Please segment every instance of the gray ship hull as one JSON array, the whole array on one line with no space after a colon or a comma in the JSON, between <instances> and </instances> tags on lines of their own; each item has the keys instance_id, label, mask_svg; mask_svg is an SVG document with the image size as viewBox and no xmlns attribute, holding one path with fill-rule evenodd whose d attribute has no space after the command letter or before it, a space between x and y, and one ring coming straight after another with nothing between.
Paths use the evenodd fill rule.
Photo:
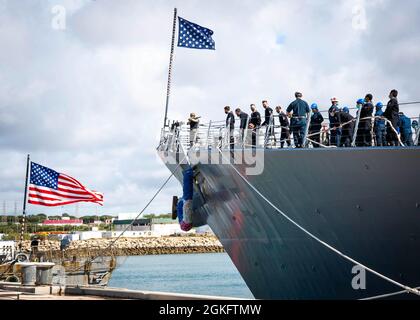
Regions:
<instances>
[{"instance_id":1,"label":"gray ship hull","mask_svg":"<svg viewBox=\"0 0 420 320\"><path fill-rule=\"evenodd\" d=\"M384 275L411 287L420 287L420 194L418 186L420 179L420 148L353 148L349 149L321 149L265 150L264 155L264 173L246 178L277 207L302 226L324 241L351 257ZM207 223L217 236L255 297L261 299L361 299L402 290L372 274L366 273L366 289L355 290L352 285L354 265L308 236L278 213L241 178L229 164L205 164L197 166L203 179L205 204L196 210L195 224ZM161 157L183 158L177 153L159 152ZM182 184L182 173L179 167L176 176ZM177 164L166 164L171 171L176 168ZM239 171L244 172L243 165L234 165ZM399 298L414 297L406 295Z\"/></svg>"}]
</instances>

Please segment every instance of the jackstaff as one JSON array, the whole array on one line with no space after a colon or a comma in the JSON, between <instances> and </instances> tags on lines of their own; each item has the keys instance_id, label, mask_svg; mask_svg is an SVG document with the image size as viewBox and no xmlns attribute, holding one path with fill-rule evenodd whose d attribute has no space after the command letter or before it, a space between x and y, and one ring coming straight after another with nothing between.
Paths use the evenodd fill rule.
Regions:
<instances>
[{"instance_id":1,"label":"jackstaff","mask_svg":"<svg viewBox=\"0 0 420 320\"><path fill-rule=\"evenodd\" d=\"M24 233L26 225L26 204L27 200L28 182L29 170L30 158L30 154L28 154L27 157L26 175L25 180L25 188L23 206L23 214L21 226L21 231L19 247L20 251L22 248L22 244L24 239Z\"/></svg>"},{"instance_id":2,"label":"jackstaff","mask_svg":"<svg viewBox=\"0 0 420 320\"><path fill-rule=\"evenodd\" d=\"M213 39L212 40L213 31L207 28L203 27L199 25L177 16L177 9L178 8L174 8L174 13L172 34L170 56L168 73L167 90L165 111L164 124L164 128L168 126L167 119L172 78L172 74L174 54L175 44L176 31L176 27L177 17L179 21L178 47L182 47L192 49L215 50L215 43Z\"/></svg>"}]
</instances>

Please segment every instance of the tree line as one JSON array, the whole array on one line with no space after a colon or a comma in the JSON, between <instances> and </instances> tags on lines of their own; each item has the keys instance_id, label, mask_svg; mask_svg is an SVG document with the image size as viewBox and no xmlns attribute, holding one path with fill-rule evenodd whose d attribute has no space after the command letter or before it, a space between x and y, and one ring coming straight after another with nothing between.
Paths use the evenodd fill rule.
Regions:
<instances>
[{"instance_id":1,"label":"tree line","mask_svg":"<svg viewBox=\"0 0 420 320\"><path fill-rule=\"evenodd\" d=\"M60 220L65 217L72 219L78 219L83 220L83 223L86 224L92 223L95 221L99 221L104 222L113 218L117 218L115 216L107 215L98 216L96 215L90 215L79 217L73 216L66 213L62 214L61 216L57 215L52 216L48 216L42 213L34 215L26 215L26 222L30 224L37 224L42 223L46 220ZM21 215L16 216L12 215L4 215L0 217L0 224L13 224L22 222L23 216Z\"/></svg>"}]
</instances>

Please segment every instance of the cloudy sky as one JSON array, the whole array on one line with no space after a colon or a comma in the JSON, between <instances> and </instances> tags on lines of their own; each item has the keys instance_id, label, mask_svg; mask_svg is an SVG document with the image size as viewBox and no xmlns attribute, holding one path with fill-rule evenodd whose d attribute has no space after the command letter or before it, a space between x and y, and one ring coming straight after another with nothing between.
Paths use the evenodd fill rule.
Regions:
<instances>
[{"instance_id":1,"label":"cloudy sky","mask_svg":"<svg viewBox=\"0 0 420 320\"><path fill-rule=\"evenodd\" d=\"M385 101L390 88L400 89L400 102L420 100L419 83L420 57L420 1L416 0L299 0L295 1L267 0L220 0L212 1L190 0L0 0L0 209L13 214L15 201L21 213L24 184L26 154L30 153L33 161L75 177L87 186L105 193L105 207L83 205L49 209L28 205L28 212L99 214L139 211L170 174L155 153L163 118L173 8L177 6L180 16L215 30L216 51L202 51L176 48L172 95L169 114L170 118L184 120L192 110L204 117L203 121L224 118L223 105L247 106L267 98L273 106L289 104L296 89L302 91L309 103L316 102L326 108L331 97L336 96L346 105L353 106L357 99L371 91L377 101ZM173 180L147 212L169 212L171 196L182 192L177 182ZM411 117L419 114L419 107L404 109Z\"/></svg>"}]
</instances>

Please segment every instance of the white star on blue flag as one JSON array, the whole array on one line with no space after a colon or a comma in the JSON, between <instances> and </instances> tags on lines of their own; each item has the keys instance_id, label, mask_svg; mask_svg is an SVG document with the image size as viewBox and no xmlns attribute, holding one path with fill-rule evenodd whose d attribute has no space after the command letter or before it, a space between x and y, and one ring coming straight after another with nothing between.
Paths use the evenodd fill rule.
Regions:
<instances>
[{"instance_id":1,"label":"white star on blue flag","mask_svg":"<svg viewBox=\"0 0 420 320\"><path fill-rule=\"evenodd\" d=\"M209 29L188 21L178 16L179 23L178 47L184 47L194 49L202 49L215 50L215 41L212 39L213 31Z\"/></svg>"},{"instance_id":2,"label":"white star on blue flag","mask_svg":"<svg viewBox=\"0 0 420 320\"><path fill-rule=\"evenodd\" d=\"M58 187L58 181L59 173L49 168L40 165L33 162L31 162L31 166L30 183L38 186L45 187L53 189L57 189Z\"/></svg>"}]
</instances>

